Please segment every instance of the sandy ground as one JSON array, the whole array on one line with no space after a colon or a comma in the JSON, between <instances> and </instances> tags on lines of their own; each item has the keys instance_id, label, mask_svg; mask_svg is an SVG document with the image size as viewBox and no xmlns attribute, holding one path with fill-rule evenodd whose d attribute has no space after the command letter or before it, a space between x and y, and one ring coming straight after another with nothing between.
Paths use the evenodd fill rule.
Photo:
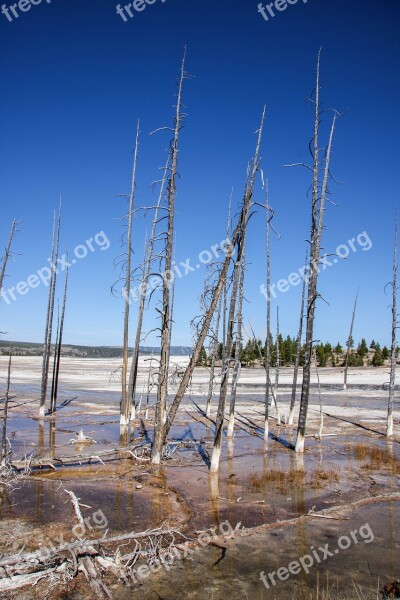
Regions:
<instances>
[{"instance_id":1,"label":"sandy ground","mask_svg":"<svg viewBox=\"0 0 400 600\"><path fill-rule=\"evenodd\" d=\"M343 375L340 369L321 369L323 438L317 439L322 417L317 388L311 396L306 453L301 458L292 451L296 428L277 424L273 408L268 445L263 444L263 370L243 369L239 388L235 437L232 442L224 441L220 475L216 479L209 476L207 461L213 438L213 423L203 413L208 382L206 369L197 369L170 436L181 443L178 450L159 471L147 463L139 464L122 454L112 459L81 466L84 456L151 441L154 415L154 394L150 394L147 420L142 409L130 430L120 432L118 416L120 398L118 361L63 359L60 400L75 397L69 406L42 423L36 420L41 366L40 358L14 358L12 374L14 403L21 405L12 411L7 430L16 459L33 452L37 458L71 458L70 466L57 466L57 470L39 469L12 491L0 494L0 553L16 551L26 544L29 550L44 546L62 533L69 540L74 516L65 489L74 491L86 506L85 517L95 509L104 512L109 532L140 531L168 520L195 541L200 531L228 522L237 532L234 537L204 548L126 589L115 581L108 582L114 598L193 600L309 598L329 587L329 598L377 598L377 589L400 576L399 541L400 428L399 411L395 411L395 437L388 442L384 436L388 392L381 388L388 378L385 369L370 370L352 369L349 380L352 384L346 392L339 389ZM260 578L260 572L271 573L328 542L336 549L339 537L368 523L375 537L370 543L359 542L309 569L267 588ZM80 576L66 589L47 590L45 583L4 597L32 600L40 597L80 599L94 598ZM291 370L283 369L278 399L283 417L288 411ZM141 359L138 401L145 405L147 383L151 374L150 360ZM75 447L68 443L81 428L98 442L94 447ZM336 518L303 517L309 513L342 506ZM0 381L5 382L7 358L0 358ZM173 357L178 372L185 366L187 358ZM213 419L218 398L213 397ZM172 382L180 375L171 372Z\"/></svg>"}]
</instances>

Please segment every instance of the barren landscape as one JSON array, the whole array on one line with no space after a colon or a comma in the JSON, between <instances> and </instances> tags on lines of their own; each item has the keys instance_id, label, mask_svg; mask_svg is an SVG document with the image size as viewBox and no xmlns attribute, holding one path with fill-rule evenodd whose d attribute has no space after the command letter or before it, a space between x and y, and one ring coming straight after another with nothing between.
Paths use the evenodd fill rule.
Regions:
<instances>
[{"instance_id":1,"label":"barren landscape","mask_svg":"<svg viewBox=\"0 0 400 600\"><path fill-rule=\"evenodd\" d=\"M296 427L272 422L267 449L263 441L263 420L262 369L244 369L239 383L236 434L222 454L220 478L210 476L207 465L208 450L212 447L215 407L210 420L204 416L207 369L196 369L188 396L171 435L170 444L177 443L175 451L159 470L151 466L146 458L138 461L128 452L151 441L154 419L154 396L150 397L148 414L145 419L145 398L128 435L120 437L118 361L65 359L60 402L74 396L73 402L43 422L37 420L37 402L28 402L39 393L40 358L14 358L12 376L14 401L22 405L14 409L8 425L16 464L32 454L32 471L2 496L1 513L2 520L1 553L37 551L63 535L66 541L73 539L74 511L65 490L73 491L83 506L84 518L101 510L107 522L107 536L156 528L166 523L186 536L176 543L189 541L192 551L156 572L151 573L127 590L113 580L110 586L117 598L215 598L270 598L279 597L308 598L319 587L320 597L327 588L333 598L377 598L378 589L395 578L400 544L397 538L400 476L399 419L396 413L394 438L387 442L384 436L387 370L350 370L348 392L339 391L342 369L320 369L324 431L320 440L320 404L317 388L312 395L307 449L303 457L291 451ZM310 546L317 548L367 523L373 531L374 543L353 545L328 561L267 589L260 579L260 572L270 573L308 553ZM38 582L31 591L15 591L16 598L54 597L65 588L68 598L88 598L83 579L78 578L65 587ZM218 537L199 549L195 547L199 532L214 528ZM98 443L89 445L69 445L80 429ZM290 394L283 387L278 397L284 422ZM143 381L147 381L150 361L142 357L140 368ZM171 356L171 363L184 366L188 359ZM291 381L291 368L282 372L282 383ZM6 376L6 357L0 359L2 381ZM95 527L88 536L102 533ZM225 535L217 529L225 522ZM14 597L9 591L3 597Z\"/></svg>"}]
</instances>

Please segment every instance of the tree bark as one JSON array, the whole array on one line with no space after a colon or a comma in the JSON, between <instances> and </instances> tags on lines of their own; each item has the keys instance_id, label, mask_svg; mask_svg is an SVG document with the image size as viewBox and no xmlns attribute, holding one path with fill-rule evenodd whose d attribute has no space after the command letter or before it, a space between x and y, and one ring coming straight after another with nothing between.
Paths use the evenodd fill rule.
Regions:
<instances>
[{"instance_id":1,"label":"tree bark","mask_svg":"<svg viewBox=\"0 0 400 600\"><path fill-rule=\"evenodd\" d=\"M61 200L60 198L58 217L57 234L55 224L55 217L54 215L52 250L50 267L51 269L51 277L49 286L48 303L46 319L45 336L43 355L42 372L41 391L39 413L39 419L44 418L48 382L49 366L51 347L53 320L57 275L57 263L58 259L61 219Z\"/></svg>"},{"instance_id":2,"label":"tree bark","mask_svg":"<svg viewBox=\"0 0 400 600\"><path fill-rule=\"evenodd\" d=\"M232 438L234 433L235 414L235 410L237 391L237 387L240 374L240 368L241 366L240 357L242 337L243 317L244 282L245 274L245 242L244 240L243 249L243 253L240 270L239 281L237 316L237 330L235 342L235 362L233 370L229 415L227 433L227 438Z\"/></svg>"},{"instance_id":3,"label":"tree bark","mask_svg":"<svg viewBox=\"0 0 400 600\"><path fill-rule=\"evenodd\" d=\"M122 397L120 417L120 424L123 428L129 425L131 414L131 403L128 391L128 370L129 348L129 325L131 284L132 244L132 226L135 196L136 180L137 162L139 142L139 135L140 123L138 119L136 134L131 191L129 200L127 234L127 251L126 270L124 292L123 292L125 304L124 317L123 357L122 374Z\"/></svg>"},{"instance_id":4,"label":"tree bark","mask_svg":"<svg viewBox=\"0 0 400 600\"><path fill-rule=\"evenodd\" d=\"M393 268L393 276L392 289L393 293L392 308L392 328L391 351L391 364L390 377L389 390L388 411L386 436L390 438L393 434L393 411L395 387L396 365L396 341L397 319L397 257L398 235L398 228L397 213L396 211L395 224L395 238L394 245Z\"/></svg>"},{"instance_id":5,"label":"tree bark","mask_svg":"<svg viewBox=\"0 0 400 600\"><path fill-rule=\"evenodd\" d=\"M343 390L347 390L348 369L349 363L349 359L351 351L353 344L353 333L355 318L359 292L357 291L355 302L353 310L351 323L350 327L349 336L347 342L347 348L345 364L344 375L344 379Z\"/></svg>"},{"instance_id":6,"label":"tree bark","mask_svg":"<svg viewBox=\"0 0 400 600\"><path fill-rule=\"evenodd\" d=\"M60 325L58 342L57 347L56 365L55 372L55 380L53 396L53 412L55 412L57 403L58 391L59 376L61 357L62 346L64 325L65 321L65 317L67 298L68 284L69 270L68 265L66 269L64 289L63 302ZM67 261L68 259L68 253L67 255Z\"/></svg>"},{"instance_id":7,"label":"tree bark","mask_svg":"<svg viewBox=\"0 0 400 600\"><path fill-rule=\"evenodd\" d=\"M10 352L8 366L6 391L4 400L3 421L2 433L1 448L1 467L7 466L7 427L8 411L9 395L11 383L11 365L12 357Z\"/></svg>"},{"instance_id":8,"label":"tree bark","mask_svg":"<svg viewBox=\"0 0 400 600\"><path fill-rule=\"evenodd\" d=\"M228 327L226 343L226 352L225 361L223 365L221 382L219 403L216 421L215 435L210 470L211 473L217 473L219 466L222 443L222 435L225 413L225 408L229 379L231 358L233 343L233 331L239 283L239 278L243 257L245 245L246 231L252 203L255 179L259 166L259 155L266 108L264 107L260 128L258 134L257 144L251 172L251 176L246 183L245 193L242 210L242 217L238 234L238 250L236 259L233 270L233 279L228 322Z\"/></svg>"},{"instance_id":9,"label":"tree bark","mask_svg":"<svg viewBox=\"0 0 400 600\"><path fill-rule=\"evenodd\" d=\"M6 272L6 269L11 252L11 248L16 229L17 221L13 220L9 236L8 241L2 261L2 264L0 272L0 294L3 289L3 285Z\"/></svg>"},{"instance_id":10,"label":"tree bark","mask_svg":"<svg viewBox=\"0 0 400 600\"><path fill-rule=\"evenodd\" d=\"M148 246L144 269L143 277L140 294L140 300L138 314L138 319L134 349L131 366L129 382L129 398L132 405L131 419L135 419L136 408L135 399L139 357L140 351L140 346L143 324L146 297L148 289L148 281L152 262L156 233L156 229L160 207L165 188L165 184L167 180L167 176L169 161L169 155L164 170L164 175L162 181L157 204L153 220L151 233Z\"/></svg>"},{"instance_id":11,"label":"tree bark","mask_svg":"<svg viewBox=\"0 0 400 600\"><path fill-rule=\"evenodd\" d=\"M245 217L245 203L244 201L236 228L232 237L230 250L227 254L221 274L217 285L214 291L210 306L205 316L192 356L186 369L174 399L171 405L165 424L163 432L163 438L165 442L183 397L193 373L195 366L198 361L202 347L209 330L216 307L227 278L227 274L232 256L235 249L239 242L240 236L242 230ZM259 134L259 139L254 160L254 166L256 173L259 165L259 149L261 141L261 137L265 116L265 109L264 107L263 117ZM252 189L251 194L250 201L252 197ZM253 183L255 178L254 173Z\"/></svg>"},{"instance_id":12,"label":"tree bark","mask_svg":"<svg viewBox=\"0 0 400 600\"><path fill-rule=\"evenodd\" d=\"M214 389L215 373L215 365L218 353L219 347L219 332L221 315L222 305L222 298L220 298L218 306L214 334L213 347L211 359L209 387L206 406L206 416L210 418L211 412L211 406Z\"/></svg>"},{"instance_id":13,"label":"tree bark","mask_svg":"<svg viewBox=\"0 0 400 600\"><path fill-rule=\"evenodd\" d=\"M171 171L168 188L168 228L166 241L165 268L163 279L163 294L161 320L161 343L160 364L157 391L157 398L154 433L151 457L151 463L157 465L161 464L164 442L164 432L166 417L166 409L168 394L169 356L170 352L172 323L171 322L171 295L172 261L174 234L175 206L177 171L178 166L179 138L182 116L181 112L183 85L185 77L186 48L181 67L174 127L174 137L171 152Z\"/></svg>"},{"instance_id":14,"label":"tree bark","mask_svg":"<svg viewBox=\"0 0 400 600\"><path fill-rule=\"evenodd\" d=\"M328 193L329 170L332 146L336 120L336 112L334 116L328 145L324 158L324 174L321 192L319 176L321 165L319 157L321 151L319 147L320 107L320 51L317 62L317 77L315 107L313 168L311 227L310 273L308 287L307 310L307 321L305 347L305 362L303 370L303 378L297 435L295 451L303 454L304 448L310 389L313 339L315 312L315 307L318 296L317 288L321 246L326 197Z\"/></svg>"},{"instance_id":15,"label":"tree bark","mask_svg":"<svg viewBox=\"0 0 400 600\"><path fill-rule=\"evenodd\" d=\"M302 339L303 333L304 311L305 302L306 282L306 277L304 273L303 278L302 293L300 315L299 327L297 339L296 350L292 388L288 422L289 426L293 424L294 416L294 410L296 398L297 388L298 373L300 362L301 357ZM306 252L305 266L308 262L308 252Z\"/></svg>"}]
</instances>

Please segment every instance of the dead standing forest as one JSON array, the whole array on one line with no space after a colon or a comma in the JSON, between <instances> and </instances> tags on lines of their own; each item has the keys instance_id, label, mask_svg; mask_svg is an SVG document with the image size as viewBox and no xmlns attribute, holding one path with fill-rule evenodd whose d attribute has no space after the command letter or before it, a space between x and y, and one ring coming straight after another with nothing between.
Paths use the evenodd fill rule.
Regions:
<instances>
[{"instance_id":1,"label":"dead standing forest","mask_svg":"<svg viewBox=\"0 0 400 600\"><path fill-rule=\"evenodd\" d=\"M309 140L303 140L310 153L304 163L284 165L289 169L307 169L310 179L308 202L303 208L310 213L310 227L305 246L296 250L300 256L306 255L307 271L303 281L298 330L294 338L283 339L279 332L279 312L271 314L271 299L267 297L265 313L266 330L265 341L258 340L245 315L246 274L251 267L246 260L246 239L254 218L265 220L265 239L259 241L266 258L266 272L259 275L269 288L271 281L271 236L280 237L274 226L274 216L280 209L269 195L268 176L262 165L263 138L268 121L268 108L261 107L254 143L254 154L244 166L243 196L237 211L230 201L226 224L221 224L221 235L227 235L224 256L208 265L200 301L200 313L192 318L193 352L186 365L177 366L171 357L175 291L174 278L176 226L175 221L179 182L180 136L190 134L190 122L184 108L185 87L190 84L185 51L178 78L175 111L170 127L162 127L150 134L169 137L170 141L158 185L158 201L152 206L138 206L136 196L142 128L137 120L130 192L124 198L128 208L123 217L123 252L116 260L121 273L111 292L124 300L122 364L117 368L121 383L120 447L92 451L96 440L81 429L75 441L78 454L38 456L35 451L16 457L7 425L11 415L22 405L34 410L41 428L47 420L54 429L59 418L80 401L76 396L59 401L64 326L68 310L68 268L61 282L56 269L52 270L48 291L41 372L40 397L21 400L13 390L13 355L9 352L6 383L2 396L1 491L11 493L21 482L48 472L80 467L117 461L132 463L151 472L169 465L183 452L180 461L185 461L186 442L178 434L181 420L188 420L187 396L192 394L197 368L202 367L205 384L189 417L195 424L207 424L210 434L206 445L193 438L190 442L208 469L211 488L218 491L218 479L223 470L225 444L232 457L232 440L244 429L259 440L259 451L266 456L271 452L271 440L288 456L302 456L307 450L307 439L313 445L334 434L335 422L330 430L323 405L319 369L328 363L343 367L343 391L347 388L348 368L363 363L369 351L364 339L354 353L353 329L357 308L356 298L346 349L319 344L314 335L319 302L324 302L317 288L321 264L326 256L322 242L330 211L335 209L332 193L335 132L342 120L339 111L322 108L321 53L318 52L315 87L308 101L314 114ZM45 579L57 585L68 585L80 571L97 597L111 598L109 578L127 582L133 564L140 560L149 565L186 539L181 530L163 522L157 527L102 538L101 542L88 536L65 545L64 551L53 550L44 558L39 551L3 556L0 560L4 573L0 581L0 589L9 592ZM385 418L371 428L350 420L351 425L376 438L398 442L394 415L397 348L397 215L394 226L393 279L388 284L392 316L391 345L382 356L380 347L374 344L372 361L387 360L390 365ZM244 416L242 407L238 408L242 367L255 363L263 369L263 383L257 423ZM143 327L146 311L156 311L160 353L151 356L149 373L141 374L140 347L145 337ZM19 222L13 221L1 266L0 290L14 258ZM140 213L148 219L148 233L141 261L133 251L135 217ZM54 217L51 247L51 264L58 264L62 226L62 200ZM286 364L294 364L289 396L281 404L280 373ZM251 480L254 489L280 481L276 467ZM87 508L72 491L68 492L77 522L83 524L82 509ZM132 319L131 292L138 281L141 289L136 320ZM318 479L336 480L323 466L305 485L313 487ZM394 453L380 456L381 462L387 459L398 474L399 463ZM144 394L139 388L139 381L144 375L148 384ZM328 139L323 139L322 122L329 122ZM310 415L310 402L318 403L319 413ZM150 278L160 280L155 288L150 290ZM312 386L312 373L317 375L317 386ZM296 477L306 477L301 468Z\"/></svg>"}]
</instances>

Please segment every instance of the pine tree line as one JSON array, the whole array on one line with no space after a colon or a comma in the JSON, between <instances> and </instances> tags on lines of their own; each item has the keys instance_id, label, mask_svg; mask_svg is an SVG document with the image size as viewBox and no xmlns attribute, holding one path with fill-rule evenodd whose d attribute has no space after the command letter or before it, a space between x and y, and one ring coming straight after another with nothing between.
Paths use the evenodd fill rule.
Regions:
<instances>
[{"instance_id":1,"label":"pine tree line","mask_svg":"<svg viewBox=\"0 0 400 600\"><path fill-rule=\"evenodd\" d=\"M354 341L349 339L350 351L348 361L348 367L372 366L377 367L384 366L386 361L390 360L390 351L387 346L382 346L373 339L368 347L367 340L363 338L355 348ZM297 345L297 338L288 336L284 339L282 335L278 335L278 345L271 334L271 366L275 368L279 349L280 362L281 366L291 366L295 364ZM334 346L328 342L315 345L318 367L345 367L347 349L338 343ZM266 344L259 340L249 339L246 344L241 343L240 354L240 362L243 367L252 367L260 365L260 348L264 359L266 352ZM203 346L197 365L202 366L209 366L210 360L210 355ZM223 361L223 345L221 342L218 347L217 360ZM303 343L300 358L300 366L304 366L305 346ZM231 358L235 359L236 346L232 350ZM397 356L400 357L400 348L397 346Z\"/></svg>"}]
</instances>

